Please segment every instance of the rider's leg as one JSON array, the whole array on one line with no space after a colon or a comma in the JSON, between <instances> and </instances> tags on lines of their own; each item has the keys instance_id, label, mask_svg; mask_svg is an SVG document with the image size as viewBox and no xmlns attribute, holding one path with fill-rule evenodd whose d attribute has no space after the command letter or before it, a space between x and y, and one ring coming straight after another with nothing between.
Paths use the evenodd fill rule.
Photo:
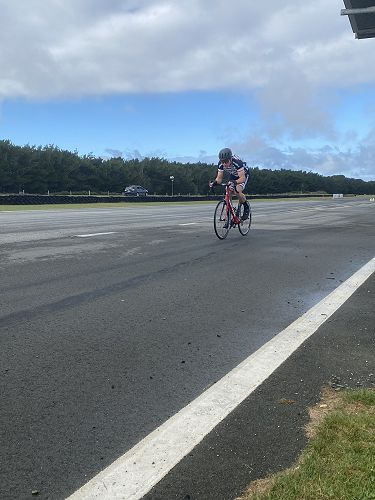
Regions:
<instances>
[{"instance_id":1,"label":"rider's leg","mask_svg":"<svg viewBox=\"0 0 375 500\"><path fill-rule=\"evenodd\" d=\"M249 205L243 192L244 186L240 185L237 185L237 189L239 201L239 203L244 204L244 210L242 218L244 220L248 218L250 209Z\"/></svg>"},{"instance_id":2,"label":"rider's leg","mask_svg":"<svg viewBox=\"0 0 375 500\"><path fill-rule=\"evenodd\" d=\"M242 203L240 204L246 203L246 197L243 193L243 189L242 185L237 185L236 187L238 195L239 202Z\"/></svg>"},{"instance_id":3,"label":"rider's leg","mask_svg":"<svg viewBox=\"0 0 375 500\"><path fill-rule=\"evenodd\" d=\"M223 228L227 229L229 227L230 221L230 214L227 210L227 206L225 206L225 225L224 223ZM230 192L230 199L232 202L232 197Z\"/></svg>"}]
</instances>

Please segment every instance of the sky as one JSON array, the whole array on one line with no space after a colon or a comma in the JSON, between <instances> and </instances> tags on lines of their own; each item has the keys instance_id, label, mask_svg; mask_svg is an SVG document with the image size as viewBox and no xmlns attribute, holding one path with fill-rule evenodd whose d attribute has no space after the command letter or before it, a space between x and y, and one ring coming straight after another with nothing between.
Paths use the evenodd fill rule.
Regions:
<instances>
[{"instance_id":1,"label":"sky","mask_svg":"<svg viewBox=\"0 0 375 500\"><path fill-rule=\"evenodd\" d=\"M375 39L356 40L347 17L339 14L344 5L341 0L270 0L263 2L244 0L22 0L15 2L0 0L0 137L17 145L47 146L54 145L62 149L104 158L121 156L125 159L155 156L183 162L199 161L216 163L218 150L228 146L252 167L311 171L324 175L341 175L375 181Z\"/></svg>"}]
</instances>

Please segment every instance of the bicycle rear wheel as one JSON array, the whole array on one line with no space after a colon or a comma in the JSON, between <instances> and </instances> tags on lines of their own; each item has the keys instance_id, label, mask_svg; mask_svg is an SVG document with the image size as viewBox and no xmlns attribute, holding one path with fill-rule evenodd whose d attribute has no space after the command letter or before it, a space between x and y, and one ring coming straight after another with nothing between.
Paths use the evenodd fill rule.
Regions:
<instances>
[{"instance_id":1,"label":"bicycle rear wheel","mask_svg":"<svg viewBox=\"0 0 375 500\"><path fill-rule=\"evenodd\" d=\"M242 217L244 209L244 205L242 203L241 205L240 212L239 216L241 219L239 224L238 225L239 232L244 236L247 235L250 229L252 220L252 216L250 204L249 205L249 215L247 219L243 220L242 221Z\"/></svg>"},{"instance_id":2,"label":"bicycle rear wheel","mask_svg":"<svg viewBox=\"0 0 375 500\"><path fill-rule=\"evenodd\" d=\"M227 207L225 201L221 200L217 205L215 209L214 216L214 229L217 237L222 240L226 238L230 229L230 225L227 220L228 215L227 211Z\"/></svg>"}]
</instances>

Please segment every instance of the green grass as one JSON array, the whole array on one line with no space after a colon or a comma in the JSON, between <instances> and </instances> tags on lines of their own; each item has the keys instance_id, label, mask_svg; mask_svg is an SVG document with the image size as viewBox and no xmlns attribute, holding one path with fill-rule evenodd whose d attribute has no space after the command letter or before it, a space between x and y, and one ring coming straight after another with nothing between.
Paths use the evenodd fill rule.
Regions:
<instances>
[{"instance_id":1,"label":"green grass","mask_svg":"<svg viewBox=\"0 0 375 500\"><path fill-rule=\"evenodd\" d=\"M295 467L291 469L280 473L268 479L257 482L250 486L249 491L241 500L375 500L375 390L343 391L339 394L334 408L329 411L317 425L314 434Z\"/></svg>"},{"instance_id":2,"label":"green grass","mask_svg":"<svg viewBox=\"0 0 375 500\"><path fill-rule=\"evenodd\" d=\"M375 391L371 391L364 389L359 390L348 390L343 393L343 399L344 403L348 404L353 403L357 403L362 404L366 406L371 406L375 407Z\"/></svg>"},{"instance_id":3,"label":"green grass","mask_svg":"<svg viewBox=\"0 0 375 500\"><path fill-rule=\"evenodd\" d=\"M193 202L134 202L100 203L92 203L52 204L30 205L0 205L0 211L9 211L32 210L40 210L63 209L76 209L99 208L136 208L140 206L146 206L151 207L153 206L178 205L203 204L216 203L216 201L195 201Z\"/></svg>"},{"instance_id":4,"label":"green grass","mask_svg":"<svg viewBox=\"0 0 375 500\"><path fill-rule=\"evenodd\" d=\"M52 204L28 205L0 205L0 211L38 210L65 209L76 209L99 208L133 208L139 206L152 206L179 205L204 204L215 204L219 200L201 200L203 201L157 202L146 201L138 202L118 202L108 203L104 202L92 203ZM305 201L310 201L333 200L328 196L323 198L312 197L300 198L259 198L253 199L249 198L250 203L265 202ZM356 198L368 199L371 195L358 195Z\"/></svg>"},{"instance_id":5,"label":"green grass","mask_svg":"<svg viewBox=\"0 0 375 500\"><path fill-rule=\"evenodd\" d=\"M177 205L206 204L216 204L218 200L205 200L203 201L159 202L118 202L108 203L104 202L92 203L53 204L27 205L0 205L0 211L39 210L64 209L76 209L99 208L135 208L138 206L154 206ZM316 198L278 198L274 199L259 198L255 199L249 199L250 203L265 202L270 201L274 202L291 201L319 201L322 199Z\"/></svg>"}]
</instances>

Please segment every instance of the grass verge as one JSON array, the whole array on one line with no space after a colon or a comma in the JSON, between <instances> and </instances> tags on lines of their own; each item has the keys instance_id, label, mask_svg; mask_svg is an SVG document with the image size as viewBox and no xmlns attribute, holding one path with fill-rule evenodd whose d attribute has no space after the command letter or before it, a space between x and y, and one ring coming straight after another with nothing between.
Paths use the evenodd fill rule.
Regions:
<instances>
[{"instance_id":1,"label":"grass verge","mask_svg":"<svg viewBox=\"0 0 375 500\"><path fill-rule=\"evenodd\" d=\"M52 204L30 205L0 205L0 211L20 211L41 210L64 209L76 209L99 208L135 208L141 206L159 206L174 205L172 206L180 205L203 204L215 204L220 200L209 200L201 201L164 202L120 202L108 203L104 202L92 203ZM265 202L301 201L301 198L278 198L274 199L260 198L255 199L249 199L250 203ZM303 201L322 201L318 198L303 198Z\"/></svg>"},{"instance_id":2,"label":"grass verge","mask_svg":"<svg viewBox=\"0 0 375 500\"><path fill-rule=\"evenodd\" d=\"M348 390L337 393L331 389L324 389L321 402L309 410L311 419L306 431L309 438L308 446L302 453L296 465L292 468L265 479L254 481L240 500L375 500L375 390L370 389L356 390Z\"/></svg>"},{"instance_id":3,"label":"grass verge","mask_svg":"<svg viewBox=\"0 0 375 500\"><path fill-rule=\"evenodd\" d=\"M71 209L89 209L94 208L98 209L113 208L128 208L133 209L139 207L146 207L173 205L173 206L180 205L203 204L214 204L218 201L195 201L191 202L132 202L100 203L54 204L30 205L0 205L0 211L25 211L38 210Z\"/></svg>"}]
</instances>

